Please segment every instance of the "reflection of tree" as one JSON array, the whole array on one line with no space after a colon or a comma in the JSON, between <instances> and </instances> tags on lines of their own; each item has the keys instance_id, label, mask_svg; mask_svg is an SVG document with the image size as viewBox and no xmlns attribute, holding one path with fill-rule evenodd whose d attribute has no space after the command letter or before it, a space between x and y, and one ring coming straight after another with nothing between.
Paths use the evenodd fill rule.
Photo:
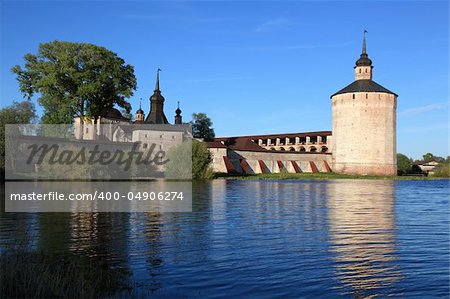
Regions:
<instances>
[{"instance_id":1,"label":"reflection of tree","mask_svg":"<svg viewBox=\"0 0 450 299\"><path fill-rule=\"evenodd\" d=\"M328 207L332 250L335 254L335 258L338 277L343 284L350 289L351 296L360 297L367 297L376 296L399 279L400 273L391 262L396 259L394 246L395 238L394 182L377 181L338 181L329 185L329 202Z\"/></svg>"},{"instance_id":2,"label":"reflection of tree","mask_svg":"<svg viewBox=\"0 0 450 299\"><path fill-rule=\"evenodd\" d=\"M157 277L159 273L159 268L163 262L161 258L162 245L161 226L161 213L146 213L146 229L145 231L147 247L146 254L146 262L148 266L148 270L150 277L150 283L149 288L152 292L158 290L161 286L160 280Z\"/></svg>"},{"instance_id":3,"label":"reflection of tree","mask_svg":"<svg viewBox=\"0 0 450 299\"><path fill-rule=\"evenodd\" d=\"M66 252L69 244L70 236L70 219L66 213L38 213L39 221L39 238L38 249L49 254L57 254Z\"/></svg>"}]
</instances>

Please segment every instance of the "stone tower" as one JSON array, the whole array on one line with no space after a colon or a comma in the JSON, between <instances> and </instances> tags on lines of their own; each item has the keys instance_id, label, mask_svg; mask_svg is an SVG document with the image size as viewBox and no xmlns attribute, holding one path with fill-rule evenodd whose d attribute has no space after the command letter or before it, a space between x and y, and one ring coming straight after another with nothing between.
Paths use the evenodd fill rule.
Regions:
<instances>
[{"instance_id":1,"label":"stone tower","mask_svg":"<svg viewBox=\"0 0 450 299\"><path fill-rule=\"evenodd\" d=\"M154 93L150 98L150 111L145 121L145 123L154 124L167 124L170 122L168 122L163 110L164 106L164 102L165 100L161 93L159 85L159 75L160 69L158 69L157 72L157 76L155 88Z\"/></svg>"},{"instance_id":2,"label":"stone tower","mask_svg":"<svg viewBox=\"0 0 450 299\"><path fill-rule=\"evenodd\" d=\"M337 173L367 175L397 175L396 144L396 113L397 95L372 80L373 65L366 51L366 30L363 39L362 52L354 67L355 73L355 81L331 96L332 102L332 117L333 121L332 128L333 139L332 152L332 170Z\"/></svg>"}]
</instances>

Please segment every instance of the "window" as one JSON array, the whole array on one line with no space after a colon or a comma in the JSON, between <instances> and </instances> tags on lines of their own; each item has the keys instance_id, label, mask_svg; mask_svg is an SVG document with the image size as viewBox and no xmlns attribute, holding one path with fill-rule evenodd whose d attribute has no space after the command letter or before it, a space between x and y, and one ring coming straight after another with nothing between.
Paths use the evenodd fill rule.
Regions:
<instances>
[{"instance_id":1,"label":"window","mask_svg":"<svg viewBox=\"0 0 450 299\"><path fill-rule=\"evenodd\" d=\"M86 127L86 133L90 132L89 131L88 127Z\"/></svg>"},{"instance_id":2,"label":"window","mask_svg":"<svg viewBox=\"0 0 450 299\"><path fill-rule=\"evenodd\" d=\"M366 95L366 99L368 99L368 94L366 93L365 97Z\"/></svg>"},{"instance_id":3,"label":"window","mask_svg":"<svg viewBox=\"0 0 450 299\"><path fill-rule=\"evenodd\" d=\"M160 138L164 137L162 136L164 135L160 135Z\"/></svg>"},{"instance_id":4,"label":"window","mask_svg":"<svg viewBox=\"0 0 450 299\"><path fill-rule=\"evenodd\" d=\"M359 73L361 73L361 69L359 69Z\"/></svg>"},{"instance_id":5,"label":"window","mask_svg":"<svg viewBox=\"0 0 450 299\"><path fill-rule=\"evenodd\" d=\"M355 94L354 95L353 93L352 98L355 99Z\"/></svg>"},{"instance_id":6,"label":"window","mask_svg":"<svg viewBox=\"0 0 450 299\"><path fill-rule=\"evenodd\" d=\"M144 143L143 146L144 149L146 149L148 145L147 143Z\"/></svg>"},{"instance_id":7,"label":"window","mask_svg":"<svg viewBox=\"0 0 450 299\"><path fill-rule=\"evenodd\" d=\"M145 134L145 138L147 138L147 134Z\"/></svg>"}]
</instances>

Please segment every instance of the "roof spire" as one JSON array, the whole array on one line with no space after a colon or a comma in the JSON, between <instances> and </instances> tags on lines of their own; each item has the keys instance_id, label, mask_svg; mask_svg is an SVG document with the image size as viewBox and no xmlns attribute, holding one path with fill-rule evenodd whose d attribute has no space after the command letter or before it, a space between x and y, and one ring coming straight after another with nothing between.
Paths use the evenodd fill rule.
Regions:
<instances>
[{"instance_id":1,"label":"roof spire","mask_svg":"<svg viewBox=\"0 0 450 299\"><path fill-rule=\"evenodd\" d=\"M179 105L180 101L178 101L177 103L177 107L179 110Z\"/></svg>"},{"instance_id":2,"label":"roof spire","mask_svg":"<svg viewBox=\"0 0 450 299\"><path fill-rule=\"evenodd\" d=\"M370 66L372 65L372 61L370 60L366 51L366 36L367 30L364 30L364 34L362 46L362 54L361 52L360 57L356 62L356 66Z\"/></svg>"},{"instance_id":3,"label":"roof spire","mask_svg":"<svg viewBox=\"0 0 450 299\"><path fill-rule=\"evenodd\" d=\"M157 70L157 76L155 88L155 91L160 91L159 86L159 73L161 70L159 67Z\"/></svg>"},{"instance_id":4,"label":"roof spire","mask_svg":"<svg viewBox=\"0 0 450 299\"><path fill-rule=\"evenodd\" d=\"M140 105L139 109L141 109L142 99L141 97L140 99Z\"/></svg>"},{"instance_id":5,"label":"roof spire","mask_svg":"<svg viewBox=\"0 0 450 299\"><path fill-rule=\"evenodd\" d=\"M368 33L367 30L364 30L363 44L362 47L362 54L367 54L366 51L366 33Z\"/></svg>"}]
</instances>

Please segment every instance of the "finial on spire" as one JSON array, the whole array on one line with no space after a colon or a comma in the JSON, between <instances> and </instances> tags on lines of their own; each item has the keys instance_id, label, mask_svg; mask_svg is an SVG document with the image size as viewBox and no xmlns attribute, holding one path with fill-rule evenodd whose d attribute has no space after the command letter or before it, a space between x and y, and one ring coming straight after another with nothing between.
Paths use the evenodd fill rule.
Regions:
<instances>
[{"instance_id":1,"label":"finial on spire","mask_svg":"<svg viewBox=\"0 0 450 299\"><path fill-rule=\"evenodd\" d=\"M180 101L178 101L177 103L177 107L179 110L179 105Z\"/></svg>"},{"instance_id":2,"label":"finial on spire","mask_svg":"<svg viewBox=\"0 0 450 299\"><path fill-rule=\"evenodd\" d=\"M157 70L157 76L155 88L155 91L159 91L160 90L159 87L159 74L161 70L159 67Z\"/></svg>"},{"instance_id":3,"label":"finial on spire","mask_svg":"<svg viewBox=\"0 0 450 299\"><path fill-rule=\"evenodd\" d=\"M142 99L141 97L140 99L140 105L139 109L141 109Z\"/></svg>"},{"instance_id":4,"label":"finial on spire","mask_svg":"<svg viewBox=\"0 0 450 299\"><path fill-rule=\"evenodd\" d=\"M362 47L362 54L367 54L366 51L366 33L368 33L368 31L366 30L364 30L363 44Z\"/></svg>"}]
</instances>

